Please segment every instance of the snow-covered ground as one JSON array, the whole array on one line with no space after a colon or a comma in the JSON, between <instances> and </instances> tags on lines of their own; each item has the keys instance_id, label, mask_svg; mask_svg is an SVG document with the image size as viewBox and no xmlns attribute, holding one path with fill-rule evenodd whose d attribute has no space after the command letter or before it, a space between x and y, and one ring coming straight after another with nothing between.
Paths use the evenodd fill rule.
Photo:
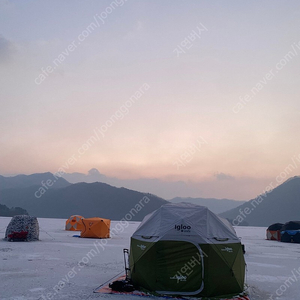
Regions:
<instances>
[{"instance_id":1,"label":"snow-covered ground","mask_svg":"<svg viewBox=\"0 0 300 300\"><path fill-rule=\"evenodd\" d=\"M0 299L10 300L41 299L80 299L84 300L97 298L116 299L124 299L124 296L95 294L92 290L124 270L123 249L129 247L130 237L138 226L139 222L131 222L126 228L117 222L112 222L111 227L116 234L112 238L107 240L83 239L72 237L79 232L69 232L64 230L65 220L57 219L46 219L40 218L40 242L7 242L1 239L0 244ZM255 227L236 227L237 233L246 247L247 279L252 300L270 300L268 299L296 300L300 299L300 244L290 244L265 240L265 228ZM0 236L4 237L6 227L11 218L0 217ZM138 298L126 296L128 300Z\"/></svg>"}]
</instances>

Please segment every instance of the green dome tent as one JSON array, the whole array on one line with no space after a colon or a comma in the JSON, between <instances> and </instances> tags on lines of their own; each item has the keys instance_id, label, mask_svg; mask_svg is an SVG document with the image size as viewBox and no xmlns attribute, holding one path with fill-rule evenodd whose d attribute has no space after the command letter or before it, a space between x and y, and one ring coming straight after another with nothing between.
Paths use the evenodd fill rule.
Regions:
<instances>
[{"instance_id":1,"label":"green dome tent","mask_svg":"<svg viewBox=\"0 0 300 300\"><path fill-rule=\"evenodd\" d=\"M145 217L131 238L130 253L130 273L133 284L143 289L163 295L175 295L205 297L234 295L242 292L244 288L245 262L241 243L234 230L228 221L220 218L205 207L187 203L179 203L177 204L167 204Z\"/></svg>"}]
</instances>

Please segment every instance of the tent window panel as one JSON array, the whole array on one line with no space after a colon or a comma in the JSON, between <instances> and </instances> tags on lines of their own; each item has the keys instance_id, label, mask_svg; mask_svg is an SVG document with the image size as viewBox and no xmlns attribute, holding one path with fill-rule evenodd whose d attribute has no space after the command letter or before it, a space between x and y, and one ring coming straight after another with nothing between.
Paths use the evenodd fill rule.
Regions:
<instances>
[{"instance_id":1,"label":"tent window panel","mask_svg":"<svg viewBox=\"0 0 300 300\"><path fill-rule=\"evenodd\" d=\"M214 296L216 295L238 293L243 290L244 276L245 265L242 250L240 242L235 244L216 244L204 245L203 248L204 252L207 253L207 257L205 259L205 294L208 296Z\"/></svg>"},{"instance_id":2,"label":"tent window panel","mask_svg":"<svg viewBox=\"0 0 300 300\"><path fill-rule=\"evenodd\" d=\"M160 241L155 244L157 262L156 260L157 278L157 286L156 290L164 291L187 292L192 292L196 291L201 287L202 281L202 270L201 257L198 248L194 245L192 243L179 241Z\"/></svg>"}]
</instances>

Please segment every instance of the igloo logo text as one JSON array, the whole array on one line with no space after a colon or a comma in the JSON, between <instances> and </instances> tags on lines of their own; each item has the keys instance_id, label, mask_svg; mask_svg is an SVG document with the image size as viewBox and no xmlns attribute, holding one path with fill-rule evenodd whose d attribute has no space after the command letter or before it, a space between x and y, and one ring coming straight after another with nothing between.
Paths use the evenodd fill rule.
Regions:
<instances>
[{"instance_id":1,"label":"igloo logo text","mask_svg":"<svg viewBox=\"0 0 300 300\"><path fill-rule=\"evenodd\" d=\"M175 225L175 229L178 231L183 232L190 232L191 230L191 226L187 225L186 225L180 224L182 225Z\"/></svg>"}]
</instances>

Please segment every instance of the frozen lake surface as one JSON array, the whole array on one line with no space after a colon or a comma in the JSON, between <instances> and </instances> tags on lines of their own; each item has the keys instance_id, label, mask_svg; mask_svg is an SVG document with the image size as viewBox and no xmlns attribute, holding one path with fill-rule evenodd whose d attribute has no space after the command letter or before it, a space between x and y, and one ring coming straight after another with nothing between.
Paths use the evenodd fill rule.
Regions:
<instances>
[{"instance_id":1,"label":"frozen lake surface","mask_svg":"<svg viewBox=\"0 0 300 300\"><path fill-rule=\"evenodd\" d=\"M117 222L112 221L111 228L119 232L109 240L81 239L72 236L80 233L64 230L65 220L39 218L40 230L40 242L7 242L3 240L6 228L11 218L0 217L0 300L72 299L92 299L96 298L111 299L137 299L136 296L103 295L93 293L94 289L124 270L123 253L123 248L129 248L130 237L140 222L130 222L126 229ZM300 244L290 244L264 240L266 228L256 227L236 227L237 234L245 245L246 249L245 257L247 265L247 282L252 300L300 300Z\"/></svg>"}]
</instances>

